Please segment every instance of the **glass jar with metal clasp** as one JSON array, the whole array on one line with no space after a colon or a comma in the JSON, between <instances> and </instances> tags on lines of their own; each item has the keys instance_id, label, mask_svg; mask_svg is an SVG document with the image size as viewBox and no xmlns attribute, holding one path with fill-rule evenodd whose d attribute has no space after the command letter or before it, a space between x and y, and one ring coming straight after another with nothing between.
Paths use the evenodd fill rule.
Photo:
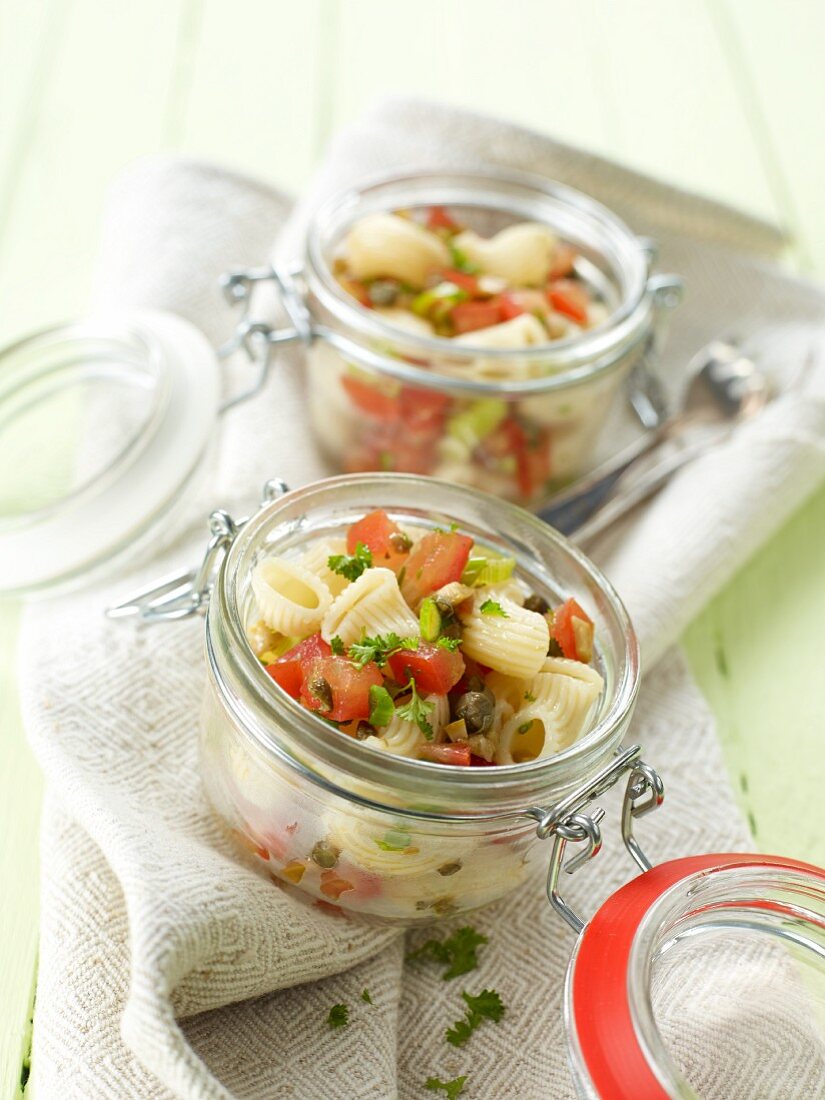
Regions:
<instances>
[{"instance_id":1,"label":"glass jar with metal clasp","mask_svg":"<svg viewBox=\"0 0 825 1100\"><path fill-rule=\"evenodd\" d=\"M551 848L546 893L555 912L575 935L563 998L571 1069L578 1096L604 1100L815 1096L824 1078L825 871L792 860L749 853L696 854L651 867L634 833L635 822L663 804L664 783L628 737L639 677L638 651L631 623L610 584L578 550L527 512L465 487L404 475L366 474L323 481L292 492L277 480L267 484L259 511L238 523L222 511L211 516L209 545L200 567L130 596L109 613L147 623L204 613L207 666L201 734L203 782L214 809L247 857L282 887L311 902L368 920L413 925L460 914L497 900L523 882ZM330 536L377 507L401 521L428 528L451 522L489 546L515 557L519 575L551 600L572 595L593 609L598 642L595 662L606 683L591 726L579 740L558 754L509 767L459 768L382 754L337 731L279 690L247 642L251 572L262 555L288 555L314 538ZM596 801L617 783L626 784L620 826L625 847L641 873L609 897L589 920L577 913L563 895L562 878L586 865L601 851L603 814Z\"/></svg>"}]
</instances>

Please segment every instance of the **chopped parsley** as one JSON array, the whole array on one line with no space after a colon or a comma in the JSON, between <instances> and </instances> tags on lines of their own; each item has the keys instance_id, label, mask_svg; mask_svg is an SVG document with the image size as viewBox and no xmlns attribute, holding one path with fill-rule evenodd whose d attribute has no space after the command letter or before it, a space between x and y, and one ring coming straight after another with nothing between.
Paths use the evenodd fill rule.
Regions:
<instances>
[{"instance_id":1,"label":"chopped parsley","mask_svg":"<svg viewBox=\"0 0 825 1100\"><path fill-rule=\"evenodd\" d=\"M370 706L369 723L377 728L388 725L394 715L395 709L393 700L386 688L381 685L371 685L369 692L369 700Z\"/></svg>"},{"instance_id":2,"label":"chopped parsley","mask_svg":"<svg viewBox=\"0 0 825 1100\"><path fill-rule=\"evenodd\" d=\"M533 723L533 719L529 719L531 720L526 721L518 726L517 733L523 735L529 732L532 727Z\"/></svg>"},{"instance_id":3,"label":"chopped parsley","mask_svg":"<svg viewBox=\"0 0 825 1100\"><path fill-rule=\"evenodd\" d=\"M483 615L495 617L508 618L509 615L497 601L488 598L480 605L480 610Z\"/></svg>"},{"instance_id":4,"label":"chopped parsley","mask_svg":"<svg viewBox=\"0 0 825 1100\"><path fill-rule=\"evenodd\" d=\"M467 1005L464 1018L455 1022L446 1032L446 1041L455 1046L461 1046L465 1044L475 1029L486 1019L498 1023L504 1014L505 1008L498 993L493 990L484 990L476 996L462 992L462 997Z\"/></svg>"},{"instance_id":5,"label":"chopped parsley","mask_svg":"<svg viewBox=\"0 0 825 1100\"><path fill-rule=\"evenodd\" d=\"M332 654L338 656L344 656L345 652L345 647L341 638L337 635L331 638L330 643Z\"/></svg>"},{"instance_id":6,"label":"chopped parsley","mask_svg":"<svg viewBox=\"0 0 825 1100\"><path fill-rule=\"evenodd\" d=\"M537 697L529 691L525 691L524 696L524 700L530 702L535 702Z\"/></svg>"},{"instance_id":7,"label":"chopped parsley","mask_svg":"<svg viewBox=\"0 0 825 1100\"><path fill-rule=\"evenodd\" d=\"M337 1028L345 1026L349 1023L349 1009L347 1004L336 1004L330 1009L327 1020L328 1025L332 1028Z\"/></svg>"},{"instance_id":8,"label":"chopped parsley","mask_svg":"<svg viewBox=\"0 0 825 1100\"><path fill-rule=\"evenodd\" d=\"M418 648L418 637L401 638L394 631L382 636L368 637L364 635L359 642L354 643L350 646L349 655L358 669L373 661L379 667L383 667L391 654L402 649L414 650Z\"/></svg>"},{"instance_id":9,"label":"chopped parsley","mask_svg":"<svg viewBox=\"0 0 825 1100\"><path fill-rule=\"evenodd\" d=\"M430 939L407 955L407 960L428 959L447 966L442 976L443 980L449 980L476 969L478 965L477 948L488 942L487 937L468 925L459 929L445 940Z\"/></svg>"},{"instance_id":10,"label":"chopped parsley","mask_svg":"<svg viewBox=\"0 0 825 1100\"><path fill-rule=\"evenodd\" d=\"M457 247L452 243L448 241L448 246L450 251L452 264L455 269L468 274L476 274L479 270L478 266L472 263L464 252L464 251Z\"/></svg>"},{"instance_id":11,"label":"chopped parsley","mask_svg":"<svg viewBox=\"0 0 825 1100\"><path fill-rule=\"evenodd\" d=\"M372 567L373 563L372 554L369 548L365 544L358 542L353 555L331 555L328 559L327 565L330 570L343 576L350 581L356 581L366 569Z\"/></svg>"},{"instance_id":12,"label":"chopped parsley","mask_svg":"<svg viewBox=\"0 0 825 1100\"><path fill-rule=\"evenodd\" d=\"M463 1091L464 1085L467 1079L466 1075L456 1077L449 1081L442 1081L436 1077L429 1077L425 1084L425 1088L430 1091L443 1091L446 1095L448 1100L455 1100Z\"/></svg>"},{"instance_id":13,"label":"chopped parsley","mask_svg":"<svg viewBox=\"0 0 825 1100\"><path fill-rule=\"evenodd\" d=\"M408 702L400 706L396 704L396 713L399 718L416 724L427 739L431 740L435 734L428 717L434 709L434 704L419 697L414 678L411 677L404 690L412 691Z\"/></svg>"},{"instance_id":14,"label":"chopped parsley","mask_svg":"<svg viewBox=\"0 0 825 1100\"><path fill-rule=\"evenodd\" d=\"M373 1003L369 990L365 988L361 994L361 1000L368 1004L372 1005Z\"/></svg>"},{"instance_id":15,"label":"chopped parsley","mask_svg":"<svg viewBox=\"0 0 825 1100\"><path fill-rule=\"evenodd\" d=\"M444 636L442 636L437 639L436 645L440 648L453 652L457 650L461 644L462 638L455 638Z\"/></svg>"}]
</instances>

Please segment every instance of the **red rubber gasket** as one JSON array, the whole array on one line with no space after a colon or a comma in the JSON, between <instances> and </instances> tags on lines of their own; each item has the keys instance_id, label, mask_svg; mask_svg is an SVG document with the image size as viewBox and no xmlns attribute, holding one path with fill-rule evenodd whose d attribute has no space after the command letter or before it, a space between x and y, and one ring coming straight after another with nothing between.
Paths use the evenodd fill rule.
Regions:
<instances>
[{"instance_id":1,"label":"red rubber gasket","mask_svg":"<svg viewBox=\"0 0 825 1100\"><path fill-rule=\"evenodd\" d=\"M666 862L638 876L608 898L585 928L579 944L571 981L571 1011L582 1059L600 1100L669 1100L669 1096L655 1074L641 1046L633 1024L628 996L627 975L631 948L638 928L646 913L665 891L695 873L734 866L771 867L802 871L825 880L825 871L812 865L778 856L740 853L719 853L688 857Z\"/></svg>"}]
</instances>

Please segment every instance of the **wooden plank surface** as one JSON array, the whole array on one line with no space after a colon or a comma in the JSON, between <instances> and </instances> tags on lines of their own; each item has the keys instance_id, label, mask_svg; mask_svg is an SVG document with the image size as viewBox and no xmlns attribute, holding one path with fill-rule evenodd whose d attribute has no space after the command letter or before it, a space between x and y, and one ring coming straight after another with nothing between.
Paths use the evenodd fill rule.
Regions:
<instances>
[{"instance_id":1,"label":"wooden plank surface","mask_svg":"<svg viewBox=\"0 0 825 1100\"><path fill-rule=\"evenodd\" d=\"M825 273L825 147L820 139L825 83L819 45L825 37L825 8L816 0L794 0L782 6L763 0L586 0L574 6L555 0L420 1L415 10L384 0L240 0L229 6L221 0L37 0L26 4L0 0L0 340L79 311L86 296L104 190L113 173L134 157L165 148L214 159L296 190L307 178L329 135L378 93L411 92L502 115L779 221L799 233L798 257L804 269ZM820 734L825 716L816 651L778 646L777 638L822 639L825 604L821 551L825 525L825 490L796 515L691 626L684 639L695 672L716 714L731 775L761 847L825 862L825 840L809 807L818 804L825 774ZM17 612L4 608L0 623L0 1100L14 1095L19 1086L36 951L36 826L41 792L38 774L22 737L13 687Z\"/></svg>"}]
</instances>

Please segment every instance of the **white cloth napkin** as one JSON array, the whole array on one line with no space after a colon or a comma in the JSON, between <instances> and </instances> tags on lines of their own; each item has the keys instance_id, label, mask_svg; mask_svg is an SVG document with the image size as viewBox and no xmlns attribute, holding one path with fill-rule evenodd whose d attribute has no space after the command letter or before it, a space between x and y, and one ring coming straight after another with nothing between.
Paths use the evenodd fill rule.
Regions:
<instances>
[{"instance_id":1,"label":"white cloth napkin","mask_svg":"<svg viewBox=\"0 0 825 1100\"><path fill-rule=\"evenodd\" d=\"M435 968L404 963L404 936L300 905L236 859L205 806L197 769L197 715L203 680L200 620L138 631L104 620L101 609L118 595L198 556L204 537L199 533L89 592L28 608L20 645L25 722L48 783L42 835L42 944L34 1038L34 1084L39 1097L358 1098L421 1097L427 1077L467 1074L467 1098L572 1097L560 1007L562 979L574 937L549 910L540 883L532 882L471 921L490 941L466 982L443 982ZM311 190L280 232L289 204L264 187L208 166L171 158L136 165L114 186L105 221L96 305L161 307L179 311L218 342L233 323L216 290L216 278L226 267L262 262L276 240L280 258L297 254L304 220L321 195L379 169L493 163L542 173L591 192L661 244L661 267L685 274L690 296L674 319L666 364L674 389L687 356L723 328L748 333L781 383L796 380L812 351L820 357L803 382L728 444L685 470L648 508L598 550L640 629L647 671L633 732L669 784L666 805L639 829L654 861L691 853L747 848L751 842L731 796L711 717L672 642L704 602L825 476L825 386L822 293L773 266L783 240L774 228L510 125L416 101L380 103L336 141ZM299 363L283 361L259 398L227 415L208 492L188 501L193 518L255 489L269 475L300 485L324 472L308 438ZM763 1056L741 1068L741 1096L822 1096L822 1064L798 1056L789 1075L787 1053L811 1048L804 1016L764 1030ZM607 798L606 849L568 884L571 902L586 914L633 872L616 833L616 799ZM444 1042L444 1029L461 1014L460 990L495 987L508 1007L504 1019L459 1051ZM699 1093L717 1081L722 1045L711 1033L680 1055ZM350 1025L332 1032L325 1021L331 1005L349 1003Z\"/></svg>"}]
</instances>

